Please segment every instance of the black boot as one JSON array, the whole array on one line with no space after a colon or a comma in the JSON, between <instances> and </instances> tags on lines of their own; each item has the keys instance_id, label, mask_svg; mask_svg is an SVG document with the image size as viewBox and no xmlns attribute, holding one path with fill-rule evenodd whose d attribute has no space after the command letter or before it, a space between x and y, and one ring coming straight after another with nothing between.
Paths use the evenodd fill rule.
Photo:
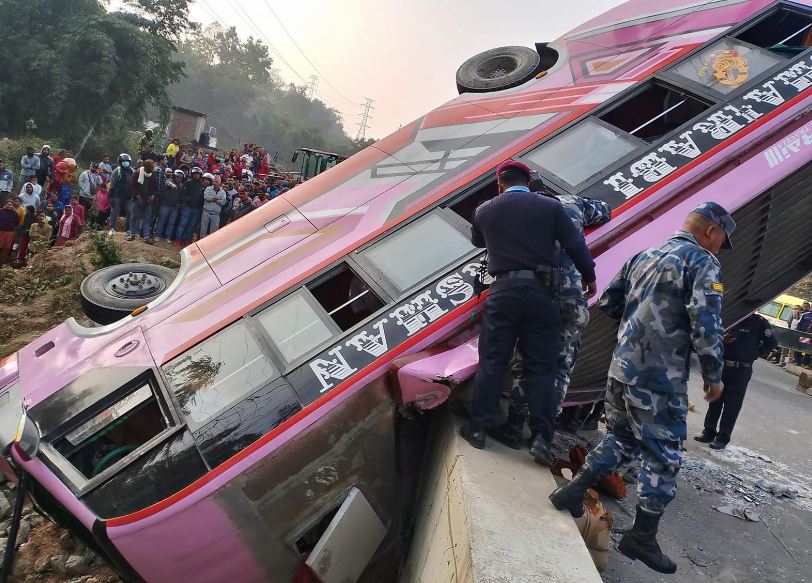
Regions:
<instances>
[{"instance_id":1,"label":"black boot","mask_svg":"<svg viewBox=\"0 0 812 583\"><path fill-rule=\"evenodd\" d=\"M570 482L554 490L548 497L558 510L568 509L574 518L578 518L583 515L584 510L583 503L587 489L594 485L600 477L591 470L587 466L583 466L573 478Z\"/></svg>"},{"instance_id":2,"label":"black boot","mask_svg":"<svg viewBox=\"0 0 812 583\"><path fill-rule=\"evenodd\" d=\"M709 445L710 448L716 450L721 450L726 448L728 441L718 434L716 437Z\"/></svg>"},{"instance_id":3,"label":"black boot","mask_svg":"<svg viewBox=\"0 0 812 583\"><path fill-rule=\"evenodd\" d=\"M524 441L524 434L525 416L510 411L506 423L488 432L493 438L507 446L514 449L521 449Z\"/></svg>"},{"instance_id":4,"label":"black boot","mask_svg":"<svg viewBox=\"0 0 812 583\"><path fill-rule=\"evenodd\" d=\"M534 457L535 461L541 465L548 466L552 465L554 458L550 445L539 433L532 438L529 450L530 454Z\"/></svg>"},{"instance_id":5,"label":"black boot","mask_svg":"<svg viewBox=\"0 0 812 583\"><path fill-rule=\"evenodd\" d=\"M701 443L708 443L713 442L716 436L716 433L705 428L702 433L698 435L694 436L694 441L695 440Z\"/></svg>"},{"instance_id":6,"label":"black boot","mask_svg":"<svg viewBox=\"0 0 812 583\"><path fill-rule=\"evenodd\" d=\"M460 430L460 435L474 447L478 449L483 449L486 442L486 432L483 430L472 429L469 425L465 425Z\"/></svg>"},{"instance_id":7,"label":"black boot","mask_svg":"<svg viewBox=\"0 0 812 583\"><path fill-rule=\"evenodd\" d=\"M625 533L618 545L618 550L630 559L639 560L651 569L660 573L669 574L676 572L676 564L666 555L662 552L656 539L659 522L663 512L649 511L638 504L633 528Z\"/></svg>"}]
</instances>

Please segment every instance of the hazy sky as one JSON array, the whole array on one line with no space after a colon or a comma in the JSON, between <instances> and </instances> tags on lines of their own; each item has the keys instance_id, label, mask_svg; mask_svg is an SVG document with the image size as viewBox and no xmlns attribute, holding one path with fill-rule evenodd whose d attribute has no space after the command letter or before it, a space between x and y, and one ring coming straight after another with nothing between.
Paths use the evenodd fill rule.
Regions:
<instances>
[{"instance_id":1,"label":"hazy sky","mask_svg":"<svg viewBox=\"0 0 812 583\"><path fill-rule=\"evenodd\" d=\"M271 53L284 81L305 84L313 74L319 74L318 96L342 113L346 131L355 136L364 97L374 98L374 108L368 137L383 138L394 130L457 95L455 80L456 70L465 59L483 50L506 45L533 46L535 42L553 40L586 20L619 4L619 0L568 0L564 2L533 0L195 0L191 18L203 23L219 20L223 24L234 25L242 37L255 36L272 45L291 66L285 65L272 48ZM280 19L307 58L284 31Z\"/></svg>"}]
</instances>

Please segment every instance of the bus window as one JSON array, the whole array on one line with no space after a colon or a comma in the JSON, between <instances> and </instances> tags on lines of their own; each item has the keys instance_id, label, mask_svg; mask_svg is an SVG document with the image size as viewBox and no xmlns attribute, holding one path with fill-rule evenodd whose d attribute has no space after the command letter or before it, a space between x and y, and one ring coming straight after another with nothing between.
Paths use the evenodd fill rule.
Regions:
<instances>
[{"instance_id":1,"label":"bus window","mask_svg":"<svg viewBox=\"0 0 812 583\"><path fill-rule=\"evenodd\" d=\"M393 295L399 295L416 284L475 250L475 248L466 236L435 212L427 215L409 224L378 242L359 252L359 257L370 263L374 271L378 271L394 291Z\"/></svg>"},{"instance_id":2,"label":"bus window","mask_svg":"<svg viewBox=\"0 0 812 583\"><path fill-rule=\"evenodd\" d=\"M723 38L671 68L671 72L681 77L705 86L722 94L727 94L743 85L747 81L756 77L778 63L782 62L782 58L768 51L731 38Z\"/></svg>"},{"instance_id":3,"label":"bus window","mask_svg":"<svg viewBox=\"0 0 812 583\"><path fill-rule=\"evenodd\" d=\"M306 289L299 289L260 313L256 317L284 358L289 364L331 337L338 332L331 321L327 321L326 315L321 314L319 309Z\"/></svg>"},{"instance_id":4,"label":"bus window","mask_svg":"<svg viewBox=\"0 0 812 583\"><path fill-rule=\"evenodd\" d=\"M562 179L573 188L606 168L641 146L643 142L622 132L609 127L594 118L588 118L567 130L523 156L522 158Z\"/></svg>"},{"instance_id":5,"label":"bus window","mask_svg":"<svg viewBox=\"0 0 812 583\"><path fill-rule=\"evenodd\" d=\"M498 187L497 182L493 180L460 199L453 201L448 207L467 222L472 223L475 210L482 203L493 198L498 195Z\"/></svg>"},{"instance_id":6,"label":"bus window","mask_svg":"<svg viewBox=\"0 0 812 583\"><path fill-rule=\"evenodd\" d=\"M250 333L245 323L240 321L224 329L163 366L163 370L181 408L191 430L195 430L222 411L248 394L280 376L280 372L263 354L258 343Z\"/></svg>"},{"instance_id":7,"label":"bus window","mask_svg":"<svg viewBox=\"0 0 812 583\"><path fill-rule=\"evenodd\" d=\"M142 378L127 395L96 413L92 417L54 441L53 448L72 464L84 478L91 479L158 435L169 427L169 422L161 410L150 382Z\"/></svg>"},{"instance_id":8,"label":"bus window","mask_svg":"<svg viewBox=\"0 0 812 583\"><path fill-rule=\"evenodd\" d=\"M812 16L784 8L779 8L755 24L736 36L736 38L756 46L764 48L779 55L790 58L812 46Z\"/></svg>"},{"instance_id":9,"label":"bus window","mask_svg":"<svg viewBox=\"0 0 812 583\"><path fill-rule=\"evenodd\" d=\"M677 91L659 83L652 83L633 96L599 117L604 121L624 131L649 143L654 142L686 123L707 109L711 105L682 90Z\"/></svg>"},{"instance_id":10,"label":"bus window","mask_svg":"<svg viewBox=\"0 0 812 583\"><path fill-rule=\"evenodd\" d=\"M384 302L376 295L374 291L345 264L327 274L322 280L307 287L319 303L342 331L348 330L384 306Z\"/></svg>"}]
</instances>

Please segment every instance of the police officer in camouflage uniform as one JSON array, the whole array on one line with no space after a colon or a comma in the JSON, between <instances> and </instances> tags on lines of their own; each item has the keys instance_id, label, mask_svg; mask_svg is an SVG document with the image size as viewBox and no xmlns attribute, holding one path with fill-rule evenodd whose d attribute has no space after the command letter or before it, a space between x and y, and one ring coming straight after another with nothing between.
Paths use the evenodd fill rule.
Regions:
<instances>
[{"instance_id":1,"label":"police officer in camouflage uniform","mask_svg":"<svg viewBox=\"0 0 812 583\"><path fill-rule=\"evenodd\" d=\"M629 260L604 291L598 306L609 316L620 320L617 343L608 374L606 397L607 434L602 443L589 454L584 465L570 483L554 491L549 498L558 509L567 509L576 517L583 515L583 500L586 490L600 478L641 455L642 461L638 485L639 500L633 528L624 535L618 546L619 551L661 573L674 573L677 566L661 550L656 540L659 521L666 506L676 496L676 479L682 460L682 442L687 436L687 383L692 349L698 354L708 402L718 399L722 393L723 343L724 332L721 319L722 286L719 262L714 255L722 248L733 249L729 239L736 225L726 210L717 203L707 202L699 205L687 218L682 229L662 245L645 250Z\"/></svg>"},{"instance_id":2,"label":"police officer in camouflage uniform","mask_svg":"<svg viewBox=\"0 0 812 583\"><path fill-rule=\"evenodd\" d=\"M555 380L556 410L560 409L570 383L570 378L580 345L581 335L589 320L589 313L586 300L583 292L582 277L571 258L562 250L561 261L563 280L558 295L561 322L560 335L560 353L558 357ZM514 377L507 422L490 433L494 438L508 446L518 450L522 446L524 425L529 416L529 410L523 388L521 355L517 349L514 359L513 372ZM573 195L566 194L554 196L562 205L567 214L579 232L583 233L585 227L599 226L607 223L611 217L611 207L601 200L588 199ZM538 178L530 183L531 190L539 190L544 194L542 182Z\"/></svg>"}]
</instances>

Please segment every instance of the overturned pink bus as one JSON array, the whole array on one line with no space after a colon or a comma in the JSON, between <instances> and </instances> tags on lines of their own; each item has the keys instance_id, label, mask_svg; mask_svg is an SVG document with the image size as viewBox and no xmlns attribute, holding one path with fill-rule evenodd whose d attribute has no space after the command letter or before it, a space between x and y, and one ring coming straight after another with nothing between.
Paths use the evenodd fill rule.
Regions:
<instances>
[{"instance_id":1,"label":"overturned pink bus","mask_svg":"<svg viewBox=\"0 0 812 583\"><path fill-rule=\"evenodd\" d=\"M70 319L0 363L0 441L41 506L103 553L128 582L290 581L310 571L323 581L394 581L409 538L411 516L430 416L409 414L409 409L431 409L444 401L454 386L476 372L477 312L487 292L477 293L482 253L469 242L469 220L476 205L496 194L494 168L507 157L518 157L539 171L551 191L604 199L613 206L613 220L586 236L597 263L599 290L632 253L665 239L699 201L716 200L735 214L735 251L722 255L725 319L733 323L812 270L812 119L812 0L797 3L760 0L653 1L632 0L534 50L507 47L477 55L457 73L462 95L186 250L178 277L146 309L107 326L86 329ZM596 311L587 329L567 405L600 400L616 327Z\"/></svg>"}]
</instances>

